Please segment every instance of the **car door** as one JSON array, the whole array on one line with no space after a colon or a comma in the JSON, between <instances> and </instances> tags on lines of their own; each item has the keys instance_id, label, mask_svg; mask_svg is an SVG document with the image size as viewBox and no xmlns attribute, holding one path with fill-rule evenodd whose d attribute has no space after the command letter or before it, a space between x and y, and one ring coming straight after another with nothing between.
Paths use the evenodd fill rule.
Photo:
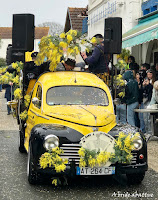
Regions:
<instances>
[{"instance_id":1,"label":"car door","mask_svg":"<svg viewBox=\"0 0 158 200\"><path fill-rule=\"evenodd\" d=\"M40 83L38 81L35 86L34 91L32 97L31 103L28 111L28 118L26 122L27 126L25 130L25 147L27 151L28 149L30 134L32 129L36 124L40 123L40 119L39 119L41 114L42 100L42 87ZM34 104L32 100L36 97L37 99L38 97L38 102L35 103Z\"/></svg>"}]
</instances>

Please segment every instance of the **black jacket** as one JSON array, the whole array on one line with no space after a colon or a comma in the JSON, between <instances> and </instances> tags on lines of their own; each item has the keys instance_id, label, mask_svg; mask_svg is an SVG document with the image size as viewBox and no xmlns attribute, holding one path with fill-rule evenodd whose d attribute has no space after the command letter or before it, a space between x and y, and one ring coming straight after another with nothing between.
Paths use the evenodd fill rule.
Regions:
<instances>
[{"instance_id":1,"label":"black jacket","mask_svg":"<svg viewBox=\"0 0 158 200\"><path fill-rule=\"evenodd\" d=\"M149 83L149 85L145 86L144 89L144 97L147 98L147 101L151 101L153 88L153 85Z\"/></svg>"},{"instance_id":2,"label":"black jacket","mask_svg":"<svg viewBox=\"0 0 158 200\"><path fill-rule=\"evenodd\" d=\"M97 45L94 49L92 55L87 57L85 60L86 63L89 64L89 68L90 72L95 73L93 74L108 72L108 63L109 65L108 55L104 54L104 47L101 45Z\"/></svg>"},{"instance_id":3,"label":"black jacket","mask_svg":"<svg viewBox=\"0 0 158 200\"><path fill-rule=\"evenodd\" d=\"M8 100L6 101L11 101L11 86L8 84L3 84L3 88L6 89L5 92L5 98ZM12 88L12 100L13 98L13 86Z\"/></svg>"},{"instance_id":4,"label":"black jacket","mask_svg":"<svg viewBox=\"0 0 158 200\"><path fill-rule=\"evenodd\" d=\"M123 76L123 77L127 82L127 84L125 88L125 95L124 99L127 105L129 105L133 103L138 102L139 98L139 89L137 81L135 80L133 76L133 72L131 71L126 71Z\"/></svg>"}]
</instances>

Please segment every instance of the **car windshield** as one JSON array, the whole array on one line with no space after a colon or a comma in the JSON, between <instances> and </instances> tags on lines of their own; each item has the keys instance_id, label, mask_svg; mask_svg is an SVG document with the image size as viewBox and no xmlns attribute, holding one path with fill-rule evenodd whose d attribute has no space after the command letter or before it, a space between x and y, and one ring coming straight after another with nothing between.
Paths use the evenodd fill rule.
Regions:
<instances>
[{"instance_id":1,"label":"car windshield","mask_svg":"<svg viewBox=\"0 0 158 200\"><path fill-rule=\"evenodd\" d=\"M48 105L92 105L107 106L108 104L108 99L107 95L104 90L100 89L102 88L83 86L61 86L57 87L53 87L48 90L46 100Z\"/></svg>"}]
</instances>

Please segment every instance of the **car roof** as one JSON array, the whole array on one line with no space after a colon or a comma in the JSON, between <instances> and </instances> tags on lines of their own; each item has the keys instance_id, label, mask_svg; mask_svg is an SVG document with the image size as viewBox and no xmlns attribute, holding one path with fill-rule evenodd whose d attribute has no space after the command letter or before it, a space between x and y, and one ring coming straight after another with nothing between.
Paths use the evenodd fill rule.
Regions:
<instances>
[{"instance_id":1,"label":"car roof","mask_svg":"<svg viewBox=\"0 0 158 200\"><path fill-rule=\"evenodd\" d=\"M45 87L49 88L54 86L65 85L83 85L96 87L100 87L105 89L107 87L103 81L95 75L91 73L84 72L68 71L62 71L58 72L48 72L43 74L38 78L38 82L39 82Z\"/></svg>"}]
</instances>

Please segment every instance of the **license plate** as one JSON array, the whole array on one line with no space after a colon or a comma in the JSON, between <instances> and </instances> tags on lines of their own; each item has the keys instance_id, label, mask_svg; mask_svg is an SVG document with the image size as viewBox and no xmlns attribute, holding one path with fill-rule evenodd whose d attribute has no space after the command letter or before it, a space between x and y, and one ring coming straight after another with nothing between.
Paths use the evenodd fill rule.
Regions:
<instances>
[{"instance_id":1,"label":"license plate","mask_svg":"<svg viewBox=\"0 0 158 200\"><path fill-rule=\"evenodd\" d=\"M115 174L115 167L96 167L92 168L88 167L77 167L76 175L110 175Z\"/></svg>"}]
</instances>

